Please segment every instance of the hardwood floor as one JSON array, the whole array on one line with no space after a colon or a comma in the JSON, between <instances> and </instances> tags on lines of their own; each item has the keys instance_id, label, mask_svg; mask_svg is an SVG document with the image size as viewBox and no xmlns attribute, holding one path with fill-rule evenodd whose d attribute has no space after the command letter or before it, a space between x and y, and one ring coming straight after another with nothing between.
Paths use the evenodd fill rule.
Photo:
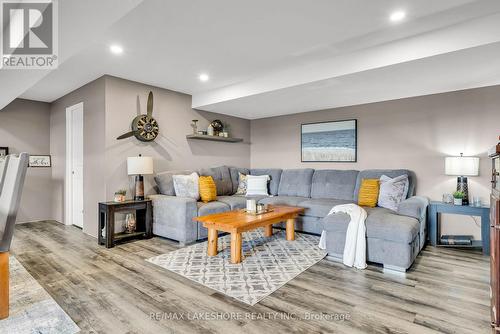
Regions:
<instances>
[{"instance_id":1,"label":"hardwood floor","mask_svg":"<svg viewBox=\"0 0 500 334\"><path fill-rule=\"evenodd\" d=\"M48 292L85 333L340 333L489 333L489 258L475 252L446 248L426 247L406 276L383 273L382 267L370 265L367 270L361 271L348 268L340 264L323 260L253 307L239 302L145 261L144 259L177 249L178 243L160 238L138 241L107 249L97 245L97 240L83 234L78 228L47 221L17 225L12 252L28 271ZM335 315L346 314L345 320L335 319Z\"/></svg>"}]
</instances>

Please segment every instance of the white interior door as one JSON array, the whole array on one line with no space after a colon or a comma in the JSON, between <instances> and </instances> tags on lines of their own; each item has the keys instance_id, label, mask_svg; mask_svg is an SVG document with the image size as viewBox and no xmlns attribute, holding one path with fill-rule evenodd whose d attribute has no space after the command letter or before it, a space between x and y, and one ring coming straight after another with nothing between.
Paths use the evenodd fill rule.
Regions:
<instances>
[{"instance_id":1,"label":"white interior door","mask_svg":"<svg viewBox=\"0 0 500 334\"><path fill-rule=\"evenodd\" d=\"M81 103L66 109L67 121L67 147L69 147L69 151L67 155L67 177L69 177L69 186L67 199L69 203L68 212L69 224L70 224L83 228L83 143L83 104Z\"/></svg>"}]
</instances>

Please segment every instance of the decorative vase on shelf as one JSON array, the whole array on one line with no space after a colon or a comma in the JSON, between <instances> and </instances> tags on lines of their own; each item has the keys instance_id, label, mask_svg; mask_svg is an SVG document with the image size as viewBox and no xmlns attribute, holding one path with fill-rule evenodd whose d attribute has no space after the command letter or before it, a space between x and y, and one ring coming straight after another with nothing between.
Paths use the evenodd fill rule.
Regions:
<instances>
[{"instance_id":1,"label":"decorative vase on shelf","mask_svg":"<svg viewBox=\"0 0 500 334\"><path fill-rule=\"evenodd\" d=\"M134 233L136 230L136 222L135 215L132 213L130 213L126 215L126 227L125 232L128 233Z\"/></svg>"},{"instance_id":2,"label":"decorative vase on shelf","mask_svg":"<svg viewBox=\"0 0 500 334\"><path fill-rule=\"evenodd\" d=\"M198 120L194 119L196 120L192 120L191 126L193 130L193 134L196 135L198 134L198 129L197 124Z\"/></svg>"},{"instance_id":3,"label":"decorative vase on shelf","mask_svg":"<svg viewBox=\"0 0 500 334\"><path fill-rule=\"evenodd\" d=\"M449 204L453 203L453 196L450 194L443 194L443 198L442 199L443 203Z\"/></svg>"},{"instance_id":4,"label":"decorative vase on shelf","mask_svg":"<svg viewBox=\"0 0 500 334\"><path fill-rule=\"evenodd\" d=\"M215 119L217 120L212 121L210 125L211 125L214 131L214 135L216 136L220 136L219 134L224 130L224 126L221 120Z\"/></svg>"},{"instance_id":5,"label":"decorative vase on shelf","mask_svg":"<svg viewBox=\"0 0 500 334\"><path fill-rule=\"evenodd\" d=\"M214 129L212 125L210 124L207 128L207 135L212 136L214 135Z\"/></svg>"}]
</instances>

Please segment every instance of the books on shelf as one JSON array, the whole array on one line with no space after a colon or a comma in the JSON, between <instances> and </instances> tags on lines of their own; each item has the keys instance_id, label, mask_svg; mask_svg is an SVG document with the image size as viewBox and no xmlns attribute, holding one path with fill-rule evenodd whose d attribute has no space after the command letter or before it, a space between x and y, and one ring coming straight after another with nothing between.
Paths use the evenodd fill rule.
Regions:
<instances>
[{"instance_id":1,"label":"books on shelf","mask_svg":"<svg viewBox=\"0 0 500 334\"><path fill-rule=\"evenodd\" d=\"M467 246L472 245L473 236L471 235L442 235L440 239L440 243L443 245L460 245Z\"/></svg>"}]
</instances>

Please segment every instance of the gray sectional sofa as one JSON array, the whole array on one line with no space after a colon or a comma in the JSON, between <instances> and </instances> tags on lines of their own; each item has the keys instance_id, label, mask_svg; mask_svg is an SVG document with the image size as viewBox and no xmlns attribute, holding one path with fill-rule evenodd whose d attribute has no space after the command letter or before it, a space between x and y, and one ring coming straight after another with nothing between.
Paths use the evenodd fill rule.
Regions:
<instances>
[{"instance_id":1,"label":"gray sectional sofa","mask_svg":"<svg viewBox=\"0 0 500 334\"><path fill-rule=\"evenodd\" d=\"M347 226L350 220L348 215L341 213L327 215L332 207L339 204L356 203L360 184L363 178L379 178L383 175L394 177L404 174L409 175L409 185L408 198L400 203L397 211L378 207L372 208L365 208L368 214L366 222L367 234L367 261L383 264L386 269L404 271L410 267L425 243L426 237L426 214L428 202L427 198L415 196L415 174L411 171L403 169L395 170L328 170L300 169L247 169L223 166L196 171L201 175L209 175L213 177L217 187L217 201L204 203L188 198L176 197L173 189L172 175L189 173L189 171L173 171L157 174L155 179L162 194L153 195L154 217L153 234L176 240L185 245L207 237L207 230L199 224L193 221L193 217L237 209L246 208L246 197L235 195L238 185L238 172L254 175L270 175L269 197L258 197L257 202L262 203L303 207L306 211L296 220L296 231L319 234L325 229L328 255L331 260L342 260Z\"/></svg>"}]
</instances>

